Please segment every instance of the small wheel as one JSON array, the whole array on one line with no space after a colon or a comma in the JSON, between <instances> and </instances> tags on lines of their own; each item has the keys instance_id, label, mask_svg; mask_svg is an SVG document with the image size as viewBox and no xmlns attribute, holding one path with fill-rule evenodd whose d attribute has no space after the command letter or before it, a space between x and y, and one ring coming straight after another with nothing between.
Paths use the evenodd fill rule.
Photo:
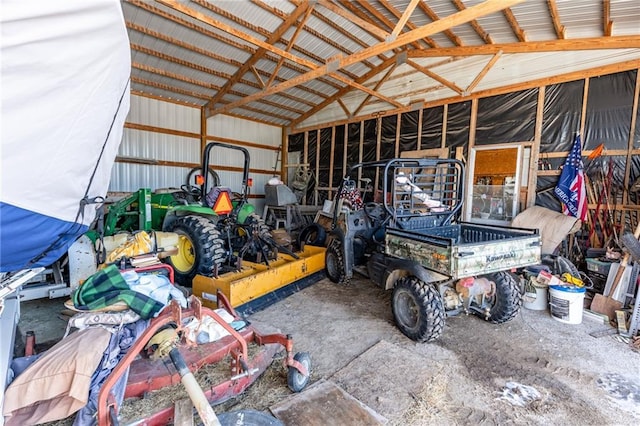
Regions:
<instances>
[{"instance_id":1,"label":"small wheel","mask_svg":"<svg viewBox=\"0 0 640 426\"><path fill-rule=\"evenodd\" d=\"M502 271L484 276L489 280L495 283L495 291L493 296L488 300L491 305L488 321L495 324L499 324L507 322L516 317L522 304L522 294L515 278L510 273Z\"/></svg>"},{"instance_id":2,"label":"small wheel","mask_svg":"<svg viewBox=\"0 0 640 426\"><path fill-rule=\"evenodd\" d=\"M439 338L443 331L445 315L441 296L435 288L414 276L406 276L398 280L393 290L392 301L392 311L397 326L401 332L411 339L418 342L429 342Z\"/></svg>"},{"instance_id":3,"label":"small wheel","mask_svg":"<svg viewBox=\"0 0 640 426\"><path fill-rule=\"evenodd\" d=\"M301 249L305 245L324 246L326 239L326 231L323 227L316 223L312 223L304 228L300 233L298 237L298 244Z\"/></svg>"},{"instance_id":4,"label":"small wheel","mask_svg":"<svg viewBox=\"0 0 640 426\"><path fill-rule=\"evenodd\" d=\"M304 375L297 370L296 368L292 367L288 367L288 373L287 378L288 386L292 391L297 393L301 391L305 388L308 383L310 379L311 367L311 360L310 355L306 352L299 352L294 355L294 360L302 364L306 369L308 373L307 375Z\"/></svg>"},{"instance_id":5,"label":"small wheel","mask_svg":"<svg viewBox=\"0 0 640 426\"><path fill-rule=\"evenodd\" d=\"M349 282L346 276L345 265L342 244L341 240L338 238L334 238L329 245L326 251L325 258L325 271L327 276L332 282L340 284L348 284Z\"/></svg>"}]
</instances>

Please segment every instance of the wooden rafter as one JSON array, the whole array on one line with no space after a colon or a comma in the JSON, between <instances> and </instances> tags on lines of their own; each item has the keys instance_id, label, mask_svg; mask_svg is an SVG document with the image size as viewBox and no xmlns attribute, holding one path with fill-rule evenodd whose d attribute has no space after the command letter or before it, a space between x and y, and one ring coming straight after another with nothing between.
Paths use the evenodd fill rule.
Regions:
<instances>
[{"instance_id":1,"label":"wooden rafter","mask_svg":"<svg viewBox=\"0 0 640 426\"><path fill-rule=\"evenodd\" d=\"M141 46L133 44L131 44L131 49L137 51L156 57L160 59L194 69L201 72L219 77L225 79L230 79L231 76L213 69L209 68L187 61ZM261 90L261 85L247 80L239 80L244 84ZM290 109L290 107L273 102L269 102L270 105L285 109ZM302 112L299 110L291 110L295 112ZM221 88L217 93L220 93Z\"/></svg>"},{"instance_id":2,"label":"wooden rafter","mask_svg":"<svg viewBox=\"0 0 640 426\"><path fill-rule=\"evenodd\" d=\"M603 0L603 34L608 37L612 35L613 23L611 19L611 5L610 0Z\"/></svg>"},{"instance_id":3,"label":"wooden rafter","mask_svg":"<svg viewBox=\"0 0 640 426\"><path fill-rule=\"evenodd\" d=\"M547 0L548 9L553 23L556 34L559 39L565 39L566 30L564 25L562 25L557 6L556 0Z\"/></svg>"},{"instance_id":4,"label":"wooden rafter","mask_svg":"<svg viewBox=\"0 0 640 426\"><path fill-rule=\"evenodd\" d=\"M261 46L252 57L241 66L231 78L230 77L220 91L209 101L205 107L207 109L212 109L228 92L233 86L241 80L248 70L263 57L267 50L267 47ZM294 10L285 21L281 23L279 27L267 38L266 43L271 44L277 42L286 31L308 10L308 3L303 3Z\"/></svg>"},{"instance_id":5,"label":"wooden rafter","mask_svg":"<svg viewBox=\"0 0 640 426\"><path fill-rule=\"evenodd\" d=\"M519 3L523 0L487 0L482 3L423 26L415 30L400 35L393 41L380 43L364 49L347 57L338 59L329 64L318 67L304 74L257 93L248 96L218 109L216 113L223 113L266 96L283 91L319 77L333 72L338 69L354 64L383 52L404 46L415 41L444 30L467 22L478 17L499 11L514 4Z\"/></svg>"},{"instance_id":6,"label":"wooden rafter","mask_svg":"<svg viewBox=\"0 0 640 426\"><path fill-rule=\"evenodd\" d=\"M312 68L316 65L313 62L297 56L283 50L236 28L199 11L189 7L176 0L155 0L174 10L184 14L199 21L217 28L222 31L270 52L296 63Z\"/></svg>"},{"instance_id":7,"label":"wooden rafter","mask_svg":"<svg viewBox=\"0 0 640 426\"><path fill-rule=\"evenodd\" d=\"M388 0L378 0L384 7L397 17L400 18L401 16L400 12L394 7L390 4ZM430 47L437 47L436 43L430 38L426 38L425 41ZM408 29L413 30L418 27L410 21L406 21L406 25Z\"/></svg>"},{"instance_id":8,"label":"wooden rafter","mask_svg":"<svg viewBox=\"0 0 640 426\"><path fill-rule=\"evenodd\" d=\"M175 93L180 94L198 99L200 99L204 101L209 99L209 96L200 92L191 91L176 87L150 80L134 76L131 76L131 82L134 83L156 88L162 90Z\"/></svg>"},{"instance_id":9,"label":"wooden rafter","mask_svg":"<svg viewBox=\"0 0 640 426\"><path fill-rule=\"evenodd\" d=\"M466 96L454 96L425 102L420 105L423 108L430 108L438 106L467 101L476 98L483 98L545 86L583 79L587 77L595 77L603 75L639 69L640 67L640 60L631 60L623 62L586 69L571 72L550 77L546 77L489 89L482 90ZM416 105L412 105L397 109L385 111L382 115L379 111L376 113L353 117L347 120L339 120L332 123L332 125L340 125L348 123L387 116L408 111ZM291 127L296 133L304 131L315 130L322 127L326 127L326 123L302 128Z\"/></svg>"},{"instance_id":10,"label":"wooden rafter","mask_svg":"<svg viewBox=\"0 0 640 426\"><path fill-rule=\"evenodd\" d=\"M334 74L330 74L333 78L337 78L344 83L350 86L360 90L370 95L378 98L388 103L397 107L403 106L398 102L389 97L383 95L355 81L351 81L341 76Z\"/></svg>"},{"instance_id":11,"label":"wooden rafter","mask_svg":"<svg viewBox=\"0 0 640 426\"><path fill-rule=\"evenodd\" d=\"M314 7L312 10L312 15L321 20L331 27L335 31L354 41L362 46L368 46L363 41L354 36L350 32L346 31L340 26L330 19L327 18ZM325 43L346 54L350 54L354 53L345 46L328 35L309 27L304 30L309 34L321 40ZM369 68L373 68L374 66L370 61L363 61L363 64ZM276 9L273 13L279 15L283 15L284 13ZM296 5L304 0L290 0ZM263 5L262 1L252 0L258 5ZM387 58L380 58L383 60Z\"/></svg>"},{"instance_id":12,"label":"wooden rafter","mask_svg":"<svg viewBox=\"0 0 640 426\"><path fill-rule=\"evenodd\" d=\"M464 46L447 48L431 49L419 51L411 50L407 52L408 57L412 57L416 58L423 57L460 56L464 56L493 54L501 51L506 54L517 53L550 52L558 51L585 50L615 49L630 48L640 48L640 36L635 35L631 36L615 36L604 38L595 38L573 39L542 41L533 41L522 43L494 44L490 45Z\"/></svg>"},{"instance_id":13,"label":"wooden rafter","mask_svg":"<svg viewBox=\"0 0 640 426\"><path fill-rule=\"evenodd\" d=\"M469 23L471 26L486 44L494 44L494 41L490 34L486 32L478 22L478 21L474 19L469 21ZM466 9L466 7L462 1L463 0L451 0L458 10L462 11Z\"/></svg>"},{"instance_id":14,"label":"wooden rafter","mask_svg":"<svg viewBox=\"0 0 640 426\"><path fill-rule=\"evenodd\" d=\"M256 79L259 83L262 89L263 89L268 86L267 85L262 79L258 71L255 66L251 66L251 71L254 75Z\"/></svg>"},{"instance_id":15,"label":"wooden rafter","mask_svg":"<svg viewBox=\"0 0 640 426\"><path fill-rule=\"evenodd\" d=\"M191 22L173 15L153 6L149 3L139 0L129 0L129 3L146 11L180 25L212 38L228 45L247 52L252 55L255 54L256 50L246 45L242 44L196 25ZM203 53L203 49L200 49L185 43L177 45L205 55L217 60L221 60L226 63L241 66L242 62L229 59L225 61L211 52ZM285 66L297 72L305 72L306 68L299 67L289 62L285 62ZM325 94L300 86L302 90L306 91L322 98L326 98ZM291 99L301 103L308 103L310 107L315 104L296 97ZM275 63L280 58L268 54L264 56ZM140 32L153 36L158 33L149 30ZM166 37L157 37L165 41L173 42L174 38ZM264 76L271 76L268 73L258 70ZM320 79L328 84L335 84L325 79ZM291 95L282 94L287 98ZM140 31L138 25L135 31ZM284 79L279 79L279 81L284 81Z\"/></svg>"},{"instance_id":16,"label":"wooden rafter","mask_svg":"<svg viewBox=\"0 0 640 426\"><path fill-rule=\"evenodd\" d=\"M159 68L152 67L134 62L132 64L132 68L173 79L204 88L214 90L220 90L220 86L215 85L208 82L186 77L182 75L169 72ZM258 102L277 108L278 108L298 114L304 113L304 111L288 106L284 106L280 104L264 99L260 99ZM164 85L163 89L192 96L187 93L181 93L184 91L176 87L172 89ZM239 97L243 97L247 94L235 91L230 91L229 93ZM223 102L226 104L230 102ZM211 99L208 96L207 99Z\"/></svg>"},{"instance_id":17,"label":"wooden rafter","mask_svg":"<svg viewBox=\"0 0 640 426\"><path fill-rule=\"evenodd\" d=\"M308 7L304 14L301 20L297 25L294 33L290 39L285 50L290 51L297 38L302 30L305 26L310 16L313 11L313 5L310 6L312 7ZM281 67L284 62L284 58L280 58L274 70L265 87L270 87L277 75Z\"/></svg>"},{"instance_id":18,"label":"wooden rafter","mask_svg":"<svg viewBox=\"0 0 640 426\"><path fill-rule=\"evenodd\" d=\"M433 21L439 20L440 18L428 5L426 2L419 2L419 6L423 13L424 13ZM452 31L452 30L448 29L442 32L456 45L461 46L464 44L460 38Z\"/></svg>"},{"instance_id":19,"label":"wooden rafter","mask_svg":"<svg viewBox=\"0 0 640 426\"><path fill-rule=\"evenodd\" d=\"M520 42L526 42L527 40L526 34L524 30L520 26L515 16L510 8L506 8L502 11L512 29Z\"/></svg>"},{"instance_id":20,"label":"wooden rafter","mask_svg":"<svg viewBox=\"0 0 640 426\"><path fill-rule=\"evenodd\" d=\"M336 101L353 89L349 85L340 90L299 117L292 121L291 126L294 126L307 119L330 104ZM358 82L362 83L365 82L381 72L388 67L396 63L395 58L390 58L358 79Z\"/></svg>"},{"instance_id":21,"label":"wooden rafter","mask_svg":"<svg viewBox=\"0 0 640 426\"><path fill-rule=\"evenodd\" d=\"M383 40L389 36L389 33L381 28L365 19L363 19L356 15L334 4L328 0L318 0L318 4L338 15L352 22L373 35L375 35L378 39Z\"/></svg>"},{"instance_id":22,"label":"wooden rafter","mask_svg":"<svg viewBox=\"0 0 640 426\"><path fill-rule=\"evenodd\" d=\"M351 117L352 115L352 114L344 103L341 99L338 99L337 102L339 105L343 110L347 116L347 117Z\"/></svg>"},{"instance_id":23,"label":"wooden rafter","mask_svg":"<svg viewBox=\"0 0 640 426\"><path fill-rule=\"evenodd\" d=\"M368 44L350 32L346 30L341 26L336 24L336 22L319 12L315 7L313 10L313 16L331 27L335 31L341 34L345 37L351 40L362 47L368 47ZM314 30L308 29L309 33L323 40L327 37ZM370 61L362 61L363 64L370 68L376 68ZM349 51L340 44L333 42L336 44L343 47L343 51L348 54L354 53ZM377 57L383 61L389 58L381 54ZM303 0L291 0L295 4Z\"/></svg>"},{"instance_id":24,"label":"wooden rafter","mask_svg":"<svg viewBox=\"0 0 640 426\"><path fill-rule=\"evenodd\" d=\"M388 79L396 68L398 67L397 63L393 64L376 84L374 87L374 90L378 90L384 82L388 80ZM353 115L357 115L360 110L364 107L371 98L373 96L369 95L368 94L365 98L353 113Z\"/></svg>"},{"instance_id":25,"label":"wooden rafter","mask_svg":"<svg viewBox=\"0 0 640 426\"><path fill-rule=\"evenodd\" d=\"M407 60L407 64L431 78L439 82L445 86L458 93L461 94L464 92L462 88L458 87L455 83L449 81L437 74L437 73L433 72L426 67L424 67L411 60Z\"/></svg>"},{"instance_id":26,"label":"wooden rafter","mask_svg":"<svg viewBox=\"0 0 640 426\"><path fill-rule=\"evenodd\" d=\"M402 30L409 19L411 15L417 6L418 3L423 0L411 0L409 4L403 13L390 35L390 39L395 39L399 34Z\"/></svg>"},{"instance_id":27,"label":"wooden rafter","mask_svg":"<svg viewBox=\"0 0 640 426\"><path fill-rule=\"evenodd\" d=\"M277 54L287 59L303 65L313 70L321 69L326 71L319 75L302 81L297 81L301 76L289 80L278 85L255 94L246 96L242 99L223 106L215 110L218 114L230 110L230 106L239 103L245 104L258 99L288 89L283 87L293 81L297 82L290 87L309 81L318 76L328 74L332 77L346 84L353 86L382 99L396 106L400 105L395 101L376 93L354 81L340 75L336 71L344 66L337 67L335 71L326 65L318 67L311 61L300 58L270 44L234 28L200 12L186 6L174 0L157 0L163 4L202 22L206 23L245 40L262 48ZM210 112L215 109L213 103L209 102L206 109Z\"/></svg>"},{"instance_id":28,"label":"wooden rafter","mask_svg":"<svg viewBox=\"0 0 640 426\"><path fill-rule=\"evenodd\" d=\"M481 71L467 88L464 94L466 95L472 92L475 88L486 75L499 59L503 53L500 51L495 54L483 68Z\"/></svg>"},{"instance_id":29,"label":"wooden rafter","mask_svg":"<svg viewBox=\"0 0 640 426\"><path fill-rule=\"evenodd\" d=\"M388 28L392 30L396 27L396 24L390 20L376 9L369 1L365 0L358 0L357 4L369 13L373 17ZM411 41L411 45L418 49L422 49L424 47L417 40L412 42ZM427 37L424 41L431 47L436 47L435 42ZM393 41L398 37L392 38L391 34L384 39L387 41Z\"/></svg>"}]
</instances>

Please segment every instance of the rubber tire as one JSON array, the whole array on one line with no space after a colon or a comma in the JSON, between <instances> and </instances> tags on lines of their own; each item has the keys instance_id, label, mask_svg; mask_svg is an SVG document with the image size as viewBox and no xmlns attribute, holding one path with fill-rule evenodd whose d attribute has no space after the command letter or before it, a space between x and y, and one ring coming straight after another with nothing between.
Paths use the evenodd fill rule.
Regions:
<instances>
[{"instance_id":1,"label":"rubber tire","mask_svg":"<svg viewBox=\"0 0 640 426\"><path fill-rule=\"evenodd\" d=\"M327 248L325 256L325 272L328 278L333 282L339 284L348 284L349 280L346 278L345 265L341 240L338 238L333 238Z\"/></svg>"},{"instance_id":2,"label":"rubber tire","mask_svg":"<svg viewBox=\"0 0 640 426\"><path fill-rule=\"evenodd\" d=\"M564 273L569 273L575 277L579 277L580 273L577 267L568 259L562 256L557 255L544 255L542 258L542 263L550 267L552 274L560 276Z\"/></svg>"},{"instance_id":3,"label":"rubber tire","mask_svg":"<svg viewBox=\"0 0 640 426\"><path fill-rule=\"evenodd\" d=\"M309 374L307 376L303 376L296 368L292 367L288 367L287 380L288 387L291 391L296 393L302 391L306 387L310 380L311 372L311 359L309 353L305 352L299 352L294 355L294 360L304 365L307 370Z\"/></svg>"},{"instance_id":4,"label":"rubber tire","mask_svg":"<svg viewBox=\"0 0 640 426\"><path fill-rule=\"evenodd\" d=\"M207 276L211 276L215 273L216 265L221 265L224 261L225 255L224 242L221 238L220 233L212 222L206 218L194 215L188 215L179 218L170 223L164 231L177 233L181 238L186 237L191 244L194 258L193 265L189 268L184 268L176 267L174 256L167 257L167 261L174 269L175 282L186 287L192 287L192 281L196 274Z\"/></svg>"},{"instance_id":5,"label":"rubber tire","mask_svg":"<svg viewBox=\"0 0 640 426\"><path fill-rule=\"evenodd\" d=\"M519 312L522 302L522 293L519 285L515 278L508 272L503 271L483 276L487 279L494 282L496 287L488 321L494 324L501 324L509 321L515 318Z\"/></svg>"},{"instance_id":6,"label":"rubber tire","mask_svg":"<svg viewBox=\"0 0 640 426\"><path fill-rule=\"evenodd\" d=\"M625 247L632 258L637 261L640 260L640 241L636 238L634 234L630 233L625 233L620 239L623 246Z\"/></svg>"},{"instance_id":7,"label":"rubber tire","mask_svg":"<svg viewBox=\"0 0 640 426\"><path fill-rule=\"evenodd\" d=\"M239 425L250 426L284 426L284 423L267 413L259 411L247 409L243 409L243 410L220 413L217 416L221 426L235 426Z\"/></svg>"},{"instance_id":8,"label":"rubber tire","mask_svg":"<svg viewBox=\"0 0 640 426\"><path fill-rule=\"evenodd\" d=\"M391 303L394 320L399 330L409 338L417 342L432 342L442 335L445 321L445 311L440 293L432 286L413 276L404 276L397 281L393 290Z\"/></svg>"},{"instance_id":9,"label":"rubber tire","mask_svg":"<svg viewBox=\"0 0 640 426\"><path fill-rule=\"evenodd\" d=\"M305 245L309 245L323 247L326 241L326 230L320 225L316 223L311 224L306 226L300 233L298 237L298 246L302 249Z\"/></svg>"}]
</instances>

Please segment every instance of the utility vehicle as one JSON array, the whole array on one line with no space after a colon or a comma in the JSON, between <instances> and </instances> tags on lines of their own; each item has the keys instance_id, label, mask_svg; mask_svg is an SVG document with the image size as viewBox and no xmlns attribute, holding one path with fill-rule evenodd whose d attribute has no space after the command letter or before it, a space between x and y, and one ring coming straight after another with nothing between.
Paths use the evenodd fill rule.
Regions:
<instances>
[{"instance_id":1,"label":"utility vehicle","mask_svg":"<svg viewBox=\"0 0 640 426\"><path fill-rule=\"evenodd\" d=\"M354 165L341 183L334 201L332 229L326 253L326 274L335 283L348 283L353 276L354 270L368 277L379 286L392 291L392 310L397 327L408 337L419 342L431 341L442 335L445 317L465 313L473 313L492 323L504 323L516 317L522 302L522 290L510 270L540 263L540 237L537 230L459 222L464 192L464 166L460 161L451 159L391 159Z\"/></svg>"}]
</instances>

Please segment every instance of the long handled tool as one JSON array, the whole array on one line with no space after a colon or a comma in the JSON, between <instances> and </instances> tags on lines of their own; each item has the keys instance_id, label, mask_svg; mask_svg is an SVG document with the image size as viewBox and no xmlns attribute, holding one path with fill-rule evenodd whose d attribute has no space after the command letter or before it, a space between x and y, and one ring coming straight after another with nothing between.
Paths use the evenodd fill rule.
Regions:
<instances>
[{"instance_id":1,"label":"long handled tool","mask_svg":"<svg viewBox=\"0 0 640 426\"><path fill-rule=\"evenodd\" d=\"M179 350L175 345L178 340L178 336L176 332L173 328L167 328L158 332L148 344L156 347L153 357L160 358L164 357L168 354L171 360L179 374L182 382L192 402L205 426L220 426L221 424L205 395L194 376L191 372Z\"/></svg>"},{"instance_id":2,"label":"long handled tool","mask_svg":"<svg viewBox=\"0 0 640 426\"><path fill-rule=\"evenodd\" d=\"M613 296L621 280L629 260L630 256L628 250L623 257L615 276L610 290L607 296L599 294L595 295L591 305L591 310L606 315L611 319L615 318L615 311L622 308L622 303L612 297ZM640 222L639 222L633 234L636 242L640 236Z\"/></svg>"}]
</instances>

